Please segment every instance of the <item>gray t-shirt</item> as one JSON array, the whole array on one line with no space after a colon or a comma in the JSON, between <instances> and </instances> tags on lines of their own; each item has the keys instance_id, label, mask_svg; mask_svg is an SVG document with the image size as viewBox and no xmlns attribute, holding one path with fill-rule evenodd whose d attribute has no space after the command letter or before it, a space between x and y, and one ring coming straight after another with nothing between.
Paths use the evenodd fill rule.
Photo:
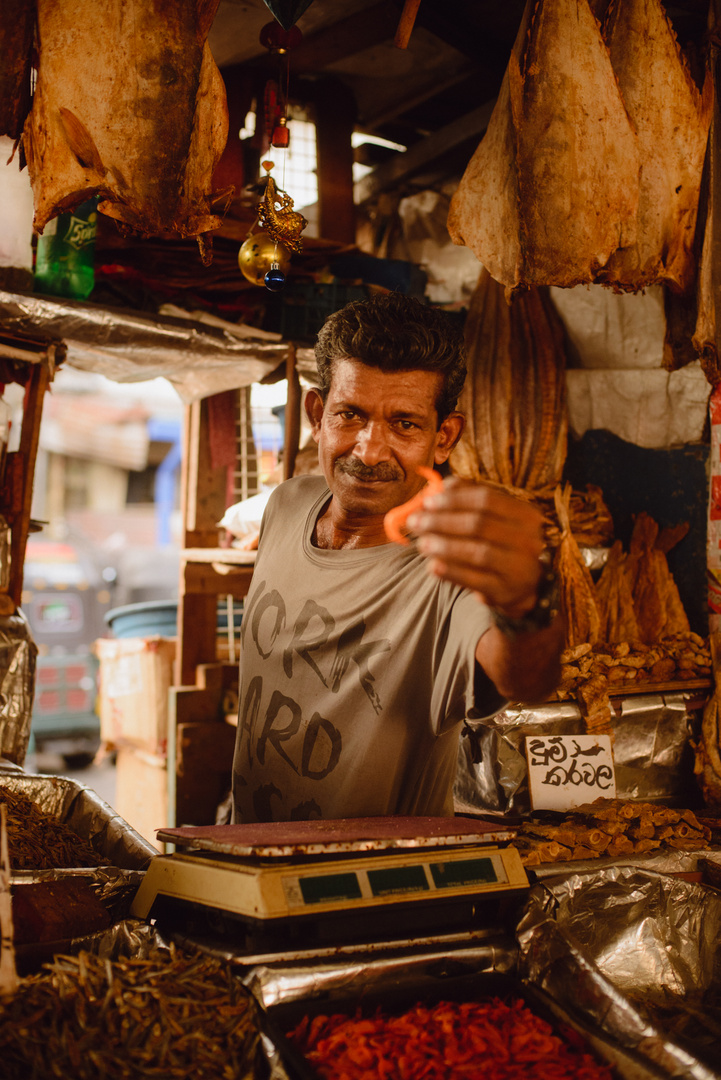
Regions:
<instances>
[{"instance_id":1,"label":"gray t-shirt","mask_svg":"<svg viewBox=\"0 0 721 1080\"><path fill-rule=\"evenodd\" d=\"M317 517L331 495L322 476L303 476L286 481L273 492L264 515L252 585L245 604L242 631L239 721L232 782L235 822L398 815L451 815L460 722L466 715L489 716L503 705L497 691L475 662L475 646L490 624L490 612L470 593L428 574L425 559L410 547L389 544L361 549L326 550L313 547L311 539Z\"/></svg>"}]
</instances>

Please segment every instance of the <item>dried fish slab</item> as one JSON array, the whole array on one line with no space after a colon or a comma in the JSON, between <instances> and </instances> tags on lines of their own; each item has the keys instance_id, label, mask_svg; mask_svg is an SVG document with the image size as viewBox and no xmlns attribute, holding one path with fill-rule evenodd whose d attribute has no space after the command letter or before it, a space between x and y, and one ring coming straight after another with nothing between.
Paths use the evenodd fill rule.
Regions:
<instances>
[{"instance_id":1,"label":"dried fish slab","mask_svg":"<svg viewBox=\"0 0 721 1080\"><path fill-rule=\"evenodd\" d=\"M634 291L654 283L664 283L682 293L691 287L696 275L696 260L693 249L701 179L712 108L712 85L709 73L701 94L683 57L673 29L660 0L614 0L604 23L603 33L626 108L638 136L641 163L636 243L616 253L598 279Z\"/></svg>"},{"instance_id":2,"label":"dried fish slab","mask_svg":"<svg viewBox=\"0 0 721 1080\"><path fill-rule=\"evenodd\" d=\"M470 162L451 203L448 226L452 241L469 246L496 280L511 288L531 284L552 284L565 287L594 280L615 250L635 243L640 158L638 146L598 24L586 0L529 0L510 58L504 82L486 134Z\"/></svg>"},{"instance_id":3,"label":"dried fish slab","mask_svg":"<svg viewBox=\"0 0 721 1080\"><path fill-rule=\"evenodd\" d=\"M227 107L223 82L205 41L218 1L179 0L171 5L159 0L114 0L100 5L90 0L38 0L39 66L36 93L23 138L35 200L35 228L40 232L50 219L95 194L101 196L99 210L143 234L174 233L183 236L198 235L217 227L221 220L209 210L212 174L227 139Z\"/></svg>"}]
</instances>

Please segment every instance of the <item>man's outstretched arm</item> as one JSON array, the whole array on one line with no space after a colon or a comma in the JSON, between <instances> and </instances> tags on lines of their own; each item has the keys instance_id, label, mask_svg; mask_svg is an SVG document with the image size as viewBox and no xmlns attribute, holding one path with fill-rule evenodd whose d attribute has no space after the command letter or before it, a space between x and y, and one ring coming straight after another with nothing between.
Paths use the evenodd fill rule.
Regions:
<instances>
[{"instance_id":1,"label":"man's outstretched arm","mask_svg":"<svg viewBox=\"0 0 721 1080\"><path fill-rule=\"evenodd\" d=\"M544 550L541 512L535 507L489 485L447 481L442 492L427 496L422 509L407 522L419 539L419 548L429 557L429 572L474 591L492 610L495 624L479 639L475 657L501 693L510 700L533 703L545 700L557 685L560 677L560 657L564 638L562 621L556 610L549 567L543 560Z\"/></svg>"}]
</instances>

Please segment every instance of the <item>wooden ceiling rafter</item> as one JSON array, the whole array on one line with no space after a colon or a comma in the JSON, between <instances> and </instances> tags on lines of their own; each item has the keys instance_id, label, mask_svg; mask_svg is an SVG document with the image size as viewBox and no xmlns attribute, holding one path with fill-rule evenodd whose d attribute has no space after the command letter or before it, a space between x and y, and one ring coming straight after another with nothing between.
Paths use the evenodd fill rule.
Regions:
<instances>
[{"instance_id":1,"label":"wooden ceiling rafter","mask_svg":"<svg viewBox=\"0 0 721 1080\"><path fill-rule=\"evenodd\" d=\"M381 165L353 186L356 205L362 205L387 190L399 186L415 174L432 165L467 140L481 136L488 125L495 103L495 98L459 118L412 147L404 153Z\"/></svg>"}]
</instances>

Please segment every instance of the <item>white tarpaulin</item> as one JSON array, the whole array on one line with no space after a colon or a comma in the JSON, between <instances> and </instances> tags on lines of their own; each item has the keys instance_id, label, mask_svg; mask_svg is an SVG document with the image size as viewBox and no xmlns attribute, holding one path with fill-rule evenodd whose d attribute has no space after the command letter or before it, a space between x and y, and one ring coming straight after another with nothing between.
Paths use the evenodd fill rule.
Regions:
<instances>
[{"instance_id":1,"label":"white tarpaulin","mask_svg":"<svg viewBox=\"0 0 721 1080\"><path fill-rule=\"evenodd\" d=\"M564 323L577 363L584 368L598 369L615 368L659 368L662 364L665 323L663 292L661 286L653 286L640 293L617 293L600 285L582 285L571 289L551 288L549 292Z\"/></svg>"},{"instance_id":2,"label":"white tarpaulin","mask_svg":"<svg viewBox=\"0 0 721 1080\"><path fill-rule=\"evenodd\" d=\"M711 389L698 362L671 373L662 368L665 328L663 293L661 287L651 287L640 293L616 293L598 284L567 289L551 288L551 295L564 323L570 344L570 364L567 374L569 428L574 436L580 437L589 429L604 429L629 442L645 448L667 448L674 445L698 442L702 439Z\"/></svg>"},{"instance_id":3,"label":"white tarpaulin","mask_svg":"<svg viewBox=\"0 0 721 1080\"><path fill-rule=\"evenodd\" d=\"M588 429L604 429L629 442L645 448L662 448L701 441L707 414L708 400L711 388L697 361L678 371L670 373L662 369L618 370L598 370L570 369L567 374L569 426L574 436L581 437Z\"/></svg>"}]
</instances>

